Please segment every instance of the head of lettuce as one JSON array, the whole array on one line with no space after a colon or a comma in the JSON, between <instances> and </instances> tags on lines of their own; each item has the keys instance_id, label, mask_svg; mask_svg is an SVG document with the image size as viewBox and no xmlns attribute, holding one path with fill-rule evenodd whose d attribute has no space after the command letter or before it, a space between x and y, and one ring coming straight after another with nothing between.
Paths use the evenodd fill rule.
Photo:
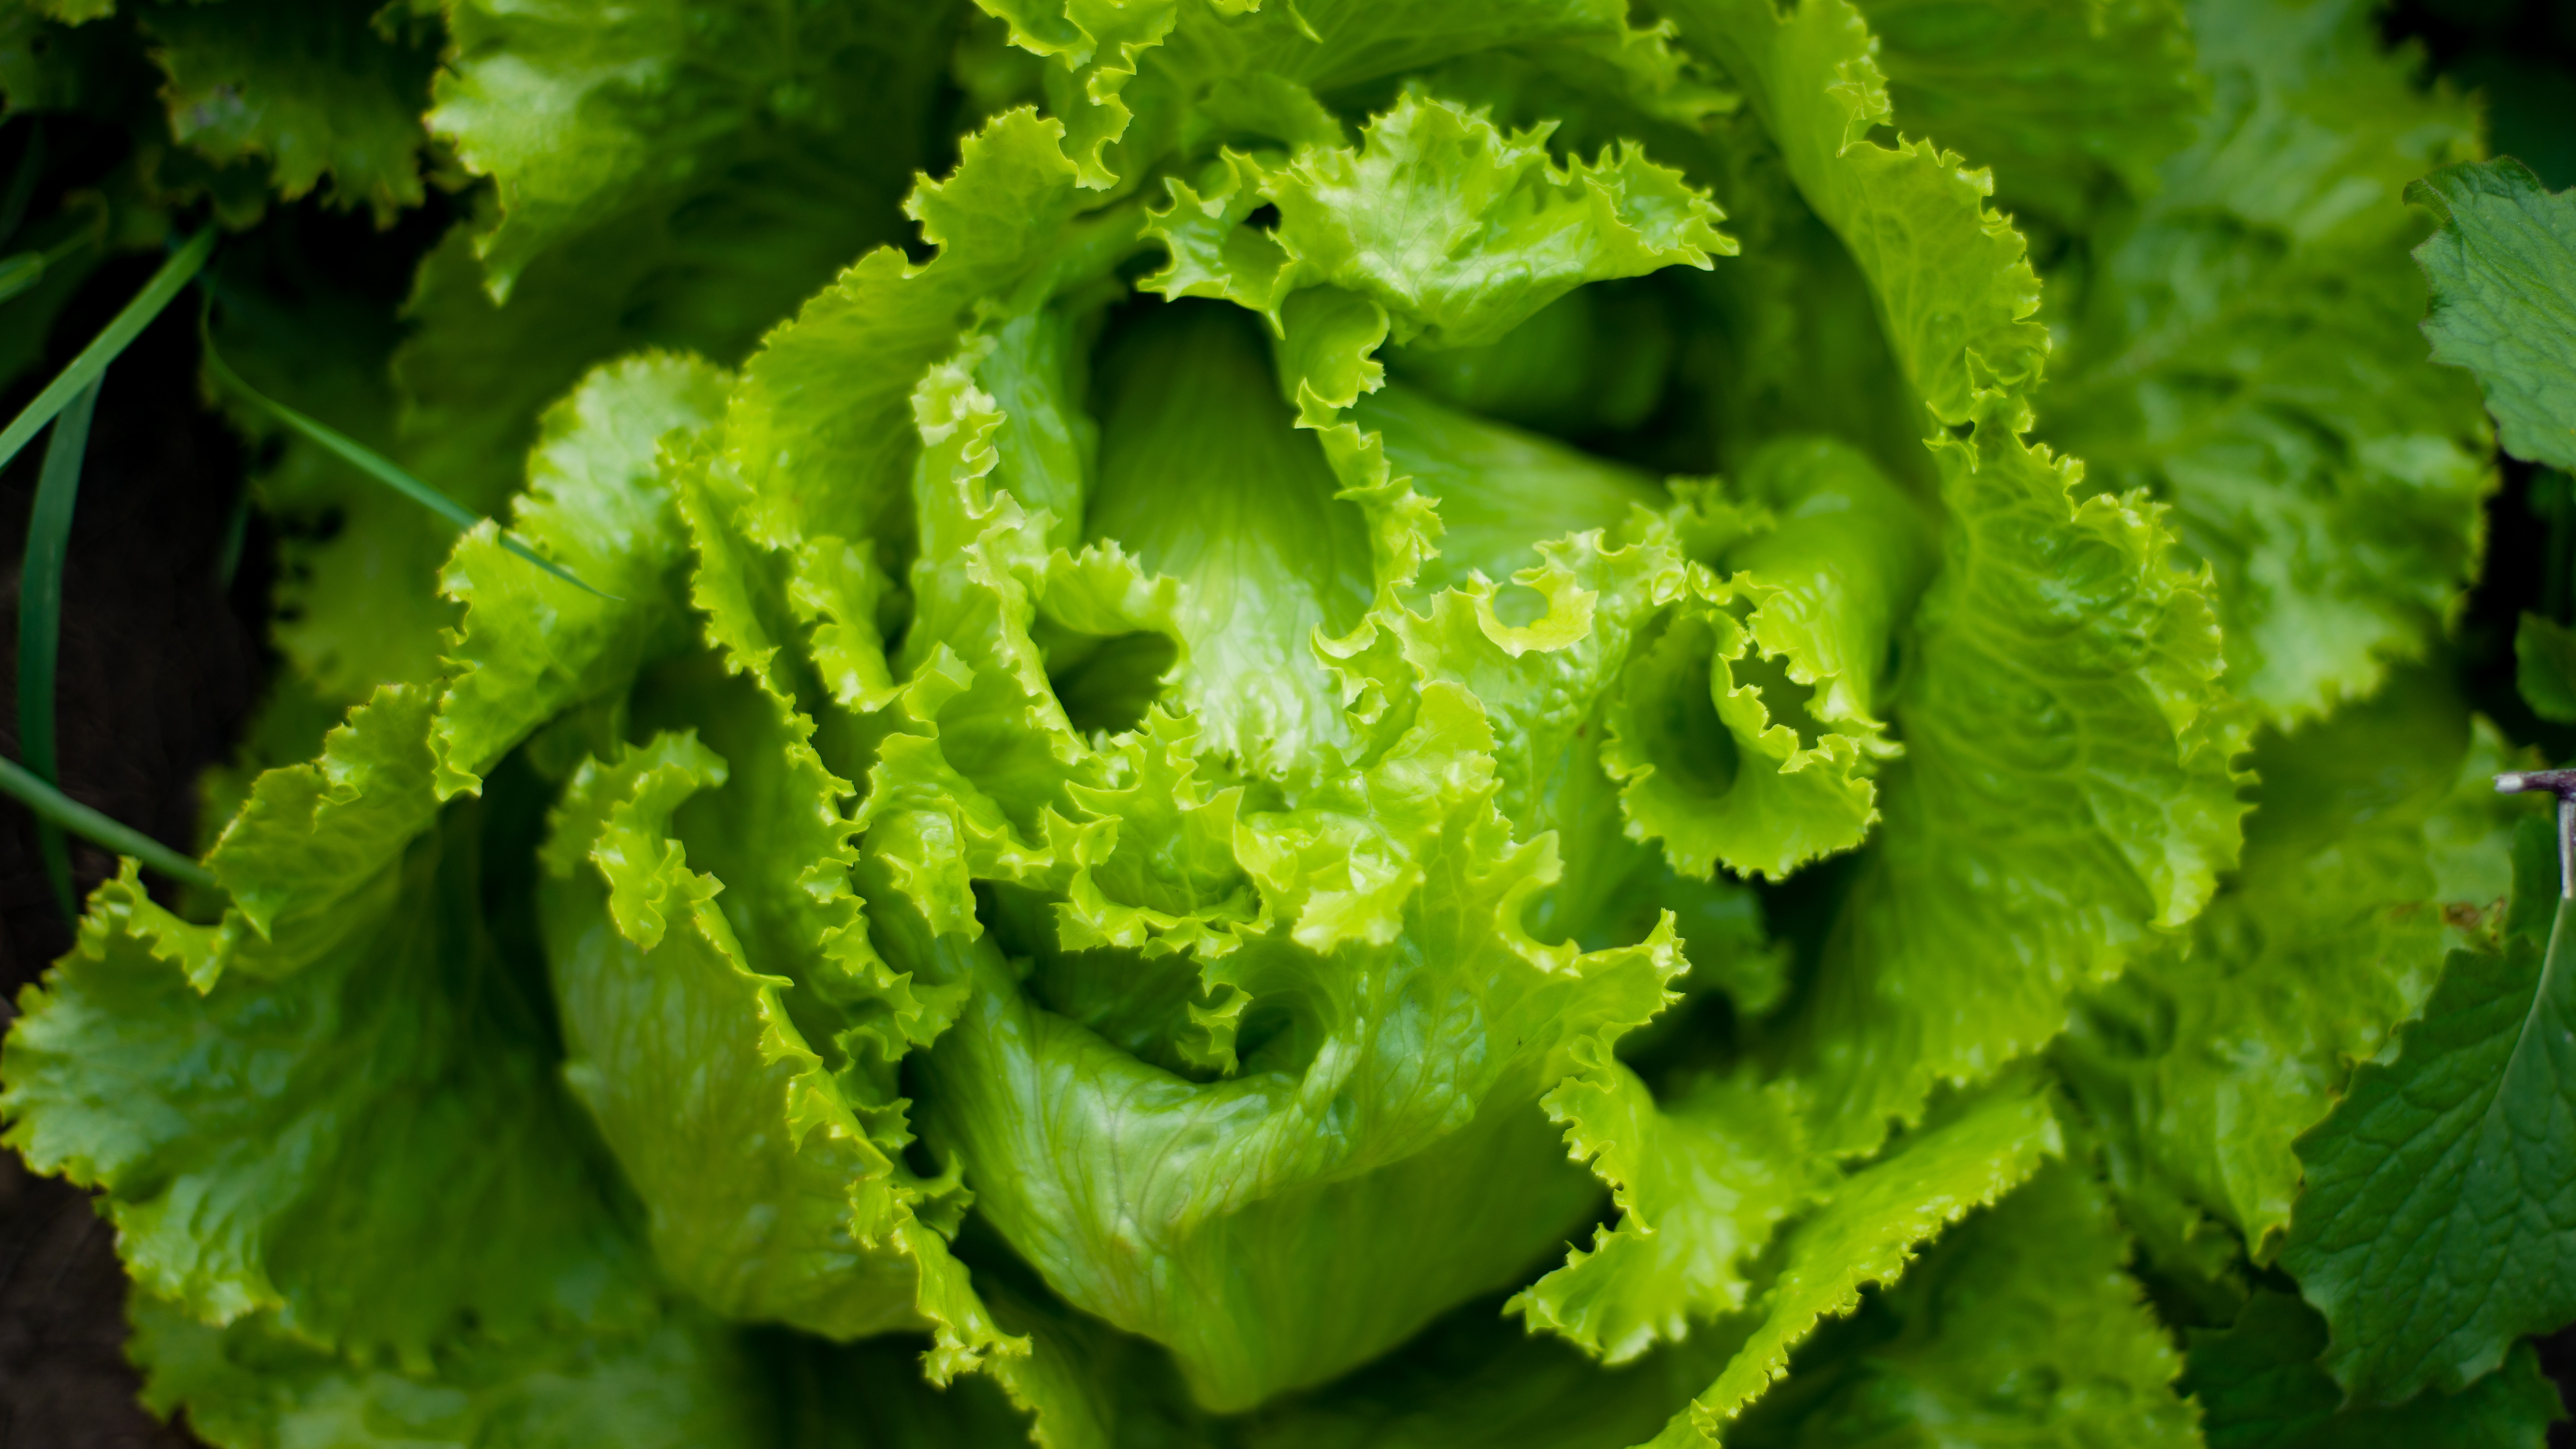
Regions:
<instances>
[{"instance_id":1,"label":"head of lettuce","mask_svg":"<svg viewBox=\"0 0 2576 1449\"><path fill-rule=\"evenodd\" d=\"M7 1044L9 1143L103 1192L133 1272L149 1392L223 1445L944 1443L1030 1421L1055 1446L1261 1429L1283 1444L1330 1438L1332 1393L1463 1304L1510 1295L1517 1382L1604 1443L1713 1436L1764 1389L1818 1318L2064 1149L2031 1055L2140 941L2191 919L2236 851L2242 717L2226 704L2209 576L2183 572L2143 498L2074 494L2075 468L2025 441L2047 341L2022 243L1954 155L1873 138L1889 111L1868 28L1843 0L1687 0L1642 29L1609 0L1079 0L989 6L1045 68L904 203L921 245L863 255L732 368L668 350L604 360L546 415L511 527L597 588L567 585L469 533L442 578L463 611L437 678L381 688L305 763L265 774L210 856L230 903L192 920L114 882ZM496 97L524 70L578 61L532 42L461 50L441 110L464 155L505 170L504 207L557 183ZM2069 1176L2023 1210L2077 1235L2111 1233L2090 1179ZM1757 892L1787 881L1827 925L1775 945ZM923 1392L981 1373L1012 1407Z\"/></svg>"}]
</instances>

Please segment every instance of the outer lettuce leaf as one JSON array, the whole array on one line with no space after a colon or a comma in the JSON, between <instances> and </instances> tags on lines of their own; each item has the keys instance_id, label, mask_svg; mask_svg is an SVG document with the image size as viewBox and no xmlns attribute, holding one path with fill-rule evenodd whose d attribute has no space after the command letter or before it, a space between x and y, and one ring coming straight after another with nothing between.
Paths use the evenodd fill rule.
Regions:
<instances>
[{"instance_id":1,"label":"outer lettuce leaf","mask_svg":"<svg viewBox=\"0 0 2576 1449\"><path fill-rule=\"evenodd\" d=\"M2039 405L2045 437L2084 459L2101 486L2149 489L2172 505L2183 546L2218 572L2232 689L2272 722L2291 723L2375 690L2390 663L2419 657L2454 607L2480 549L2480 500L2494 482L2467 382L2427 365L2413 325L2422 312L2421 282L2396 260L2421 225L2393 202L2410 179L2475 147L2466 104L2444 92L2425 93L2381 47L2367 4L2228 3L2189 7L2215 102L2194 143L2162 164L2160 189L2127 224L2091 238L2064 270L2051 308L2063 319L2068 353Z\"/></svg>"},{"instance_id":2,"label":"outer lettuce leaf","mask_svg":"<svg viewBox=\"0 0 2576 1449\"><path fill-rule=\"evenodd\" d=\"M1886 74L1896 123L1905 133L1928 135L1995 173L1996 198L2022 228L2049 234L2090 232L2105 213L2157 191L2159 164L2191 142L2193 123L2207 106L2208 80L2195 69L2192 35L2180 0L2088 0L2078 5L2029 0L1984 0L1964 5L1942 0L1863 0L1862 9L1881 44L1875 56Z\"/></svg>"},{"instance_id":3,"label":"outer lettuce leaf","mask_svg":"<svg viewBox=\"0 0 2576 1449\"><path fill-rule=\"evenodd\" d=\"M1544 1099L1552 1118L1565 1126L1569 1152L1611 1185L1620 1221L1597 1230L1590 1251L1582 1250L1508 1303L1532 1325L1570 1339L1614 1366L1635 1358L1659 1341L1682 1343L1700 1321L1744 1308L1754 1259L1782 1220L1824 1193L1833 1174L1807 1153L1794 1100L1744 1082L1709 1077L1659 1100L1625 1065L1595 1056Z\"/></svg>"},{"instance_id":4,"label":"outer lettuce leaf","mask_svg":"<svg viewBox=\"0 0 2576 1449\"><path fill-rule=\"evenodd\" d=\"M1826 1318L1848 1314L1859 1304L1863 1286L1894 1281L1921 1246L1969 1211L1994 1202L2036 1172L2042 1159L2061 1150L2060 1130L2043 1096L2028 1078L2003 1082L1960 1100L1893 1147L1885 1158L1853 1174L1821 1209L1785 1236L1776 1275L1748 1312L1717 1327L1736 1345L1722 1372L1652 1442L1658 1446L1712 1444L1729 1435L1732 1422L1789 1368L1791 1351Z\"/></svg>"},{"instance_id":5,"label":"outer lettuce leaf","mask_svg":"<svg viewBox=\"0 0 2576 1449\"><path fill-rule=\"evenodd\" d=\"M549 1449L604 1442L641 1449L744 1449L774 1443L752 1356L714 1324L684 1311L618 1336L570 1336L504 1350L469 1350L422 1376L387 1366L355 1366L297 1342L256 1318L224 1328L208 1327L162 1300L142 1296L133 1306L135 1356L146 1368L144 1403L165 1416L184 1406L190 1431L222 1449L289 1449L324 1443L339 1449Z\"/></svg>"},{"instance_id":6,"label":"outer lettuce leaf","mask_svg":"<svg viewBox=\"0 0 2576 1449\"><path fill-rule=\"evenodd\" d=\"M513 508L513 531L591 585L580 589L504 551L494 530L480 529L459 543L441 578L445 593L466 607L462 627L450 638L449 675L433 729L442 798L479 787L481 774L540 722L603 694L622 693L650 652L669 652L678 631L676 566L684 556L682 532L669 485L658 470L658 444L673 430L706 431L719 417L728 377L696 359L647 353L597 369L547 415L529 470L528 490Z\"/></svg>"},{"instance_id":7,"label":"outer lettuce leaf","mask_svg":"<svg viewBox=\"0 0 2576 1449\"><path fill-rule=\"evenodd\" d=\"M2243 866L2195 925L2190 941L2135 963L2118 982L2084 1002L2056 1060L2099 1130L2126 1215L2164 1260L2184 1260L2200 1213L2226 1224L2258 1265L2277 1255L2301 1181L2291 1142L2324 1118L2354 1061L2369 1061L2430 993L2444 951L2498 920L2509 886L2502 832L2509 819L2488 778L2506 764L2490 733L2473 734L2467 711L2442 682L2410 671L2396 675L2379 698L2287 735L2266 733L2252 757L2258 785Z\"/></svg>"},{"instance_id":8,"label":"outer lettuce leaf","mask_svg":"<svg viewBox=\"0 0 2576 1449\"><path fill-rule=\"evenodd\" d=\"M1889 147L1864 138L1894 120L1862 15L1848 4L1806 0L1785 14L1744 0L1689 0L1671 12L1687 38L1716 55L1745 90L1808 205L1833 228L1871 283L1889 343L1909 383L1938 420L1953 427L1977 419L1979 395L1996 386L2019 389L2035 382L2049 344L2037 319L2038 284L2011 224L1984 208L1991 181L1961 168L1926 141Z\"/></svg>"},{"instance_id":9,"label":"outer lettuce leaf","mask_svg":"<svg viewBox=\"0 0 2576 1449\"><path fill-rule=\"evenodd\" d=\"M8 1141L36 1167L103 1189L124 1258L142 1288L217 1326L266 1310L282 1331L317 1346L421 1365L438 1344L462 1334L500 1342L585 1323L614 1327L642 1311L637 1254L588 1140L555 1082L548 1023L521 964L502 958L482 925L478 805L462 801L401 855L382 888L337 906L337 937L290 978L266 982L240 972L195 991L178 967L216 929L189 925L150 902L131 875L103 887L73 955L26 997L6 1047ZM426 712L412 711L415 749L425 755Z\"/></svg>"},{"instance_id":10,"label":"outer lettuce leaf","mask_svg":"<svg viewBox=\"0 0 2576 1449\"><path fill-rule=\"evenodd\" d=\"M2182 1359L2123 1268L2128 1244L2101 1188L2079 1168L2056 1163L2001 1203L1965 1221L1850 1323L1820 1335L1796 1360L1787 1386L1764 1400L1726 1441L1739 1446L1884 1444L2101 1443L2198 1449L2197 1414L2172 1387Z\"/></svg>"},{"instance_id":11,"label":"outer lettuce leaf","mask_svg":"<svg viewBox=\"0 0 2576 1449\"><path fill-rule=\"evenodd\" d=\"M2333 1329L2322 1363L2355 1400L2399 1404L2431 1385L2452 1394L2499 1366L2517 1338L2563 1323L2576 1312L2576 1266L2569 1263L2576 1200L2576 909L2562 899L2545 954L2524 934L2509 936L2501 950L2454 951L2419 1020L2401 1029L2393 1059L2363 1065L2332 1115L2297 1144L2307 1179L2281 1258Z\"/></svg>"},{"instance_id":12,"label":"outer lettuce leaf","mask_svg":"<svg viewBox=\"0 0 2576 1449\"><path fill-rule=\"evenodd\" d=\"M502 197L425 259L406 316L412 327L393 358L397 398L332 397L309 407L476 510L500 514L540 433L539 416L596 365L641 347L673 347L731 362L854 254L900 235L903 188L939 147L937 87L955 16L945 5L826 7L779 29L741 6L674 0L642 10L567 3L498 10L467 0L449 8L454 51L431 126L472 168L495 175ZM412 505L297 442L279 467L320 480L293 490L303 515L331 519L330 536L296 550L310 577L289 581L287 649L334 693L354 701L377 682L434 680L438 633L456 620L435 586L451 537ZM380 364L372 357L334 370L362 377Z\"/></svg>"},{"instance_id":13,"label":"outer lettuce leaf","mask_svg":"<svg viewBox=\"0 0 2576 1449\"><path fill-rule=\"evenodd\" d=\"M705 184L695 173L764 159L798 165L807 184L823 183L850 199L882 197L906 181L909 161L930 137L907 134L925 119L916 101L951 16L940 5L831 7L780 17L729 5L676 0L606 11L583 0L503 7L462 0L450 16L457 60L440 81L431 127L454 144L469 167L498 180L502 215L477 244L496 300L506 300L533 259L638 208L664 211ZM858 163L858 175L832 185L829 157ZM878 219L861 213L842 224L865 227Z\"/></svg>"},{"instance_id":14,"label":"outer lettuce leaf","mask_svg":"<svg viewBox=\"0 0 2576 1449\"><path fill-rule=\"evenodd\" d=\"M2502 1371L2483 1378L2458 1395L2424 1394L2394 1409L2347 1403L2343 1391L2316 1361L2328 1338L2320 1316L2295 1296L2265 1289L2252 1295L2230 1328L2192 1332L2186 1385L2203 1408L2209 1449L2489 1449L2537 1449L2566 1410L2529 1344L2515 1346Z\"/></svg>"},{"instance_id":15,"label":"outer lettuce leaf","mask_svg":"<svg viewBox=\"0 0 2576 1449\"><path fill-rule=\"evenodd\" d=\"M2432 312L2424 326L2436 362L2467 368L2478 378L2505 450L2525 461L2576 470L2576 348L2576 216L2576 192L2548 193L2528 167L2507 157L2491 163L2446 167L2408 189L2408 198L2432 211L2440 227L2415 253L2433 290Z\"/></svg>"},{"instance_id":16,"label":"outer lettuce leaf","mask_svg":"<svg viewBox=\"0 0 2576 1449\"><path fill-rule=\"evenodd\" d=\"M917 1215L954 1227L954 1184L919 1184L876 1144L787 1013L784 978L757 974L715 898L723 884L687 868L685 847L669 838L670 814L694 791L725 784L725 764L690 737L664 734L606 767L593 760L574 777L558 807L539 904L570 1057L564 1076L587 1107L647 1208L656 1256L673 1281L728 1317L785 1321L838 1339L933 1321L943 1305L920 1281L952 1273L942 1244ZM981 1317L943 1328L936 1374L964 1369L999 1336Z\"/></svg>"},{"instance_id":17,"label":"outer lettuce leaf","mask_svg":"<svg viewBox=\"0 0 2576 1449\"><path fill-rule=\"evenodd\" d=\"M300 198L328 177L325 199L339 207L368 206L379 226L389 225L398 210L422 203L429 140L420 122L443 36L422 5L384 6L365 0L229 0L215 5L199 2L134 8L169 82L164 94L174 138L221 165L251 156L267 157L271 185L282 199Z\"/></svg>"}]
</instances>

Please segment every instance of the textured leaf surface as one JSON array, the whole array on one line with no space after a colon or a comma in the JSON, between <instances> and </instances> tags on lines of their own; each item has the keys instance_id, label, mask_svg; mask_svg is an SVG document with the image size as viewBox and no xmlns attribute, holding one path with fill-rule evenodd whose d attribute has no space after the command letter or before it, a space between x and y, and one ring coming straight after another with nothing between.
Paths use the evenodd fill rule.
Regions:
<instances>
[{"instance_id":1,"label":"textured leaf surface","mask_svg":"<svg viewBox=\"0 0 2576 1449\"><path fill-rule=\"evenodd\" d=\"M2441 226L2415 253L2433 290L2432 311L2424 326L2436 362L2469 369L2479 380L2505 450L2528 461L2576 470L2576 191L2549 194L2528 167L2506 157L2493 162L2447 167L2423 179L2408 195L2434 213Z\"/></svg>"},{"instance_id":2,"label":"textured leaf surface","mask_svg":"<svg viewBox=\"0 0 2576 1449\"><path fill-rule=\"evenodd\" d=\"M2393 1409L2346 1403L2342 1389L2317 1361L2328 1340L2320 1315L2294 1296L2263 1289L2249 1298L2232 1327L2191 1333L2187 1385L2202 1408L2208 1449L2526 1449L2545 1444L2549 1424L2565 1416L2556 1387L2541 1371L2537 1356L2528 1345L2517 1345L2499 1370L2455 1395L2425 1393Z\"/></svg>"},{"instance_id":3,"label":"textured leaf surface","mask_svg":"<svg viewBox=\"0 0 2576 1449\"><path fill-rule=\"evenodd\" d=\"M2332 1116L2298 1145L2308 1179L2282 1259L2333 1329L2323 1361L2339 1383L2363 1403L2400 1403L2429 1386L2452 1393L2497 1368L2515 1339L2576 1318L2576 943L2575 910L2562 901L2546 952L2519 934L2493 950L2453 952L2420 1020L2401 1030L2395 1060L2363 1066Z\"/></svg>"},{"instance_id":4,"label":"textured leaf surface","mask_svg":"<svg viewBox=\"0 0 2576 1449\"><path fill-rule=\"evenodd\" d=\"M2232 689L2272 722L2296 722L2342 700L2373 694L2390 663L2420 657L2457 600L2481 548L2480 499L2494 483L2466 380L2426 363L2418 331L2423 285L2397 258L2421 225L2397 200L2408 182L2476 144L2464 102L2417 86L2381 45L2367 4L2215 1L2188 7L2213 102L2192 143L2163 162L2155 194L2138 200L2133 220L2085 240L2050 297L2066 341L2038 405L2042 435L2085 461L2094 487L2149 490L2170 505L2182 545L2217 571Z\"/></svg>"},{"instance_id":5,"label":"textured leaf surface","mask_svg":"<svg viewBox=\"0 0 2576 1449\"><path fill-rule=\"evenodd\" d=\"M295 975L275 982L232 973L199 995L178 964L210 928L187 925L150 902L131 879L111 884L84 926L79 949L26 998L6 1046L8 1141L35 1166L104 1189L123 1255L141 1287L216 1325L268 1310L284 1330L313 1344L416 1361L467 1326L500 1340L524 1336L551 1322L616 1324L640 1311L638 1264L606 1179L555 1078L540 997L486 935L478 909L477 805L461 804L405 854L382 888L338 907L338 939Z\"/></svg>"},{"instance_id":6,"label":"textured leaf surface","mask_svg":"<svg viewBox=\"0 0 2576 1449\"><path fill-rule=\"evenodd\" d=\"M2243 865L2182 941L2139 961L2117 982L2083 1002L2056 1059L2101 1132L2125 1214L2161 1255L2180 1252L2201 1212L2229 1225L2259 1263L2276 1255L2301 1183L2292 1141L2324 1118L2356 1061L2369 1061L2430 994L2444 951L2499 923L2511 884L2504 832L2523 810L2493 793L2490 776L2507 763L2490 732L2473 732L2466 708L2442 679L2399 671L2380 697L2288 734L2265 733L2250 760L2258 779Z\"/></svg>"},{"instance_id":7,"label":"textured leaf surface","mask_svg":"<svg viewBox=\"0 0 2576 1449\"><path fill-rule=\"evenodd\" d=\"M1862 1287L1895 1280L1925 1244L1967 1213L2002 1197L2037 1171L2043 1158L2060 1150L2060 1132L2043 1096L2026 1080L2006 1083L1957 1103L1879 1161L1853 1174L1816 1214L1786 1235L1778 1275L1763 1291L1740 1330L1744 1336L1720 1375L1654 1442L1659 1446L1717 1442L1731 1435L1730 1423L1790 1368L1791 1352L1826 1319L1848 1314L1859 1304Z\"/></svg>"},{"instance_id":8,"label":"textured leaf surface","mask_svg":"<svg viewBox=\"0 0 2576 1449\"><path fill-rule=\"evenodd\" d=\"M427 105L441 37L434 21L367 0L224 0L220 2L152 6L139 13L169 83L165 93L173 137L220 164L251 156L265 157L276 192L289 200L312 191L327 178L326 198L339 207L367 206L382 226L400 209L421 204L428 137L419 118Z\"/></svg>"},{"instance_id":9,"label":"textured leaf surface","mask_svg":"<svg viewBox=\"0 0 2576 1449\"><path fill-rule=\"evenodd\" d=\"M2190 141L2193 122L2206 104L2206 84L2195 68L2191 31L2179 0L2094 0L2072 5L2039 0L1864 0L1861 8L1881 42L1877 59L1887 76L1895 123L1906 135L1927 136L1993 173L1996 200L2021 226L2050 232L2087 231L2105 208L2155 191L2159 164Z\"/></svg>"},{"instance_id":10,"label":"textured leaf surface","mask_svg":"<svg viewBox=\"0 0 2576 1449\"><path fill-rule=\"evenodd\" d=\"M1762 1401L1724 1441L1741 1449L1783 1446L2118 1443L2148 1449L2197 1449L2196 1414L2173 1387L2182 1359L2125 1268L2127 1241L2101 1187L2075 1166L2054 1163L1998 1204L1959 1224L1849 1323L1825 1329L1796 1357L1789 1385Z\"/></svg>"}]
</instances>

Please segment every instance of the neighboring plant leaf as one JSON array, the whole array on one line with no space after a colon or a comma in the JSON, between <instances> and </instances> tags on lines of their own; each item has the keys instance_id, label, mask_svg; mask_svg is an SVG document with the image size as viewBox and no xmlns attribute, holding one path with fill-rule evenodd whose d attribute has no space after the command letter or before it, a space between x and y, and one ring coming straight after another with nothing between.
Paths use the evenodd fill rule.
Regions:
<instances>
[{"instance_id":1,"label":"neighboring plant leaf","mask_svg":"<svg viewBox=\"0 0 2576 1449\"><path fill-rule=\"evenodd\" d=\"M2415 252L2434 293L2424 328L2437 362L2467 368L2478 378L2504 450L2521 459L2563 470L2576 470L2576 190L2549 194L2529 168L2508 157L2439 169L2408 190L2408 198L2435 214L2441 228Z\"/></svg>"},{"instance_id":2,"label":"neighboring plant leaf","mask_svg":"<svg viewBox=\"0 0 2576 1449\"><path fill-rule=\"evenodd\" d=\"M2452 1394L2497 1368L2517 1338L2576 1320L2576 904L2561 900L2546 952L2519 935L2498 950L2454 951L2421 1019L2401 1030L2395 1058L2363 1066L2332 1116L2298 1144L2308 1178L2281 1258L2333 1329L2323 1362L2355 1400L2368 1404L2401 1403L2429 1387Z\"/></svg>"},{"instance_id":3,"label":"neighboring plant leaf","mask_svg":"<svg viewBox=\"0 0 2576 1449\"><path fill-rule=\"evenodd\" d=\"M2208 1449L2542 1449L2550 1425L2566 1417L2557 1386L2545 1375L2530 1344L2516 1344L2499 1372L2483 1377L2458 1394L2425 1393L2393 1409L2346 1403L2343 1390L2316 1360L2327 1344L2326 1326L2316 1311L2294 1296L2266 1288L2253 1293L2230 1328L2190 1332L2189 1366L2184 1385L2201 1406Z\"/></svg>"}]
</instances>

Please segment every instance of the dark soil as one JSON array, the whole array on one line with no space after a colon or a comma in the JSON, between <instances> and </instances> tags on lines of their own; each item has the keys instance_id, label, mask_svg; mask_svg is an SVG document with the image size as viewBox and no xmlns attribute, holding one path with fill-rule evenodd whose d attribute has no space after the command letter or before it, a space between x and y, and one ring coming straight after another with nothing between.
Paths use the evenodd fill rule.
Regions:
<instances>
[{"instance_id":1,"label":"dark soil","mask_svg":"<svg viewBox=\"0 0 2576 1449\"><path fill-rule=\"evenodd\" d=\"M228 754L261 684L268 555L256 530L229 591L217 582L220 544L242 486L243 454L234 434L199 405L193 307L175 304L109 371L97 408L68 556L58 674L57 745L66 792L185 851L195 843L198 774ZM108 1227L77 1188L29 1175L14 1154L0 1151L0 1449L128 1449L196 1444L182 1428L159 1424L135 1402L137 1378L123 1357L125 1284ZM12 802L0 802L0 990L10 1000L71 945L71 929L57 909L38 856L32 818ZM1 748L17 757L14 699L17 571L42 443L0 475L0 586L8 605L0 647ZM151 274L153 258L131 258L103 267L57 321L46 367L0 400L0 416L11 416ZM111 856L75 842L71 859L83 893L115 869Z\"/></svg>"}]
</instances>

